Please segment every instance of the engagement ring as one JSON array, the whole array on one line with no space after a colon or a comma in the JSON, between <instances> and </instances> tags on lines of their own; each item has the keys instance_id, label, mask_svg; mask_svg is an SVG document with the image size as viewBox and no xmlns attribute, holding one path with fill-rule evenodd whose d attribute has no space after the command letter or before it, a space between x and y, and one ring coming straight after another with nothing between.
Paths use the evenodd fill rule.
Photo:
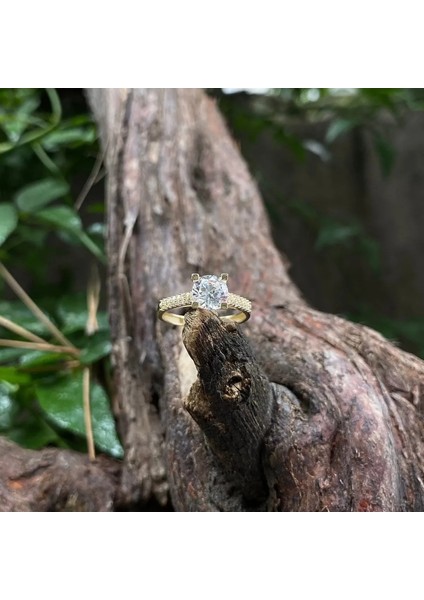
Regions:
<instances>
[{"instance_id":1,"label":"engagement ring","mask_svg":"<svg viewBox=\"0 0 424 600\"><path fill-rule=\"evenodd\" d=\"M159 301L157 316L164 321L176 325L184 326L184 314L179 314L173 311L178 309L197 308L206 309L225 312L219 315L222 320L241 323L249 319L251 311L251 302L247 299L243 297L229 292L227 284L228 277L228 273L222 273L219 277L215 275L207 275L201 276L195 272L191 277L193 284L192 291L174 296L165 298Z\"/></svg>"}]
</instances>

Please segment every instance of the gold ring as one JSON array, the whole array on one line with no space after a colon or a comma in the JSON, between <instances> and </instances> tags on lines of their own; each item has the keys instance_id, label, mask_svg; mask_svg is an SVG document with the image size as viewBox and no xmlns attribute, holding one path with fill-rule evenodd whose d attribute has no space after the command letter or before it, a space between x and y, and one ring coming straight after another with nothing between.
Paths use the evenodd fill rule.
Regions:
<instances>
[{"instance_id":1,"label":"gold ring","mask_svg":"<svg viewBox=\"0 0 424 600\"><path fill-rule=\"evenodd\" d=\"M227 284L228 278L228 273L222 273L219 277L215 275L208 275L200 276L197 272L190 276L193 283L192 291L164 298L159 301L157 313L158 318L169 323L180 326L184 325L184 314L173 313L172 310L191 308L195 309L199 308L212 310L216 311L221 310L228 314L219 315L222 320L240 323L247 321L250 317L251 309L251 302L247 299L243 297L229 292Z\"/></svg>"}]
</instances>

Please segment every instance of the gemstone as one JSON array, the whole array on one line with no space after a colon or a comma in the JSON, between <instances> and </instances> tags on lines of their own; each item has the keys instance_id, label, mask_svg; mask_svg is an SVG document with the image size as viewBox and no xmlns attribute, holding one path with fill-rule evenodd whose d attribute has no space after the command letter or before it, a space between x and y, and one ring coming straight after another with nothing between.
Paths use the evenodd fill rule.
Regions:
<instances>
[{"instance_id":1,"label":"gemstone","mask_svg":"<svg viewBox=\"0 0 424 600\"><path fill-rule=\"evenodd\" d=\"M192 295L192 300L198 303L199 307L212 310L221 308L221 303L226 303L228 296L228 288L226 282L215 275L206 275L193 282Z\"/></svg>"}]
</instances>

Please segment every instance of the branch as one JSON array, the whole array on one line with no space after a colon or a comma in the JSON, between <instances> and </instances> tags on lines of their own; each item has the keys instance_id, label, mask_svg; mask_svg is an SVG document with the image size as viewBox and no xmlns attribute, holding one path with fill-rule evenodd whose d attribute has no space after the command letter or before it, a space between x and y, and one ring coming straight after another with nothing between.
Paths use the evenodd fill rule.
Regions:
<instances>
[{"instance_id":1,"label":"branch","mask_svg":"<svg viewBox=\"0 0 424 600\"><path fill-rule=\"evenodd\" d=\"M112 511L120 501L117 494L120 469L120 463L103 455L95 462L90 462L89 457L72 451L49 448L39 451L26 450L3 438L0 438L0 512L55 511Z\"/></svg>"},{"instance_id":2,"label":"branch","mask_svg":"<svg viewBox=\"0 0 424 600\"><path fill-rule=\"evenodd\" d=\"M224 470L234 482L238 484L244 497L251 502L259 503L266 497L267 491L261 460L261 452L264 436L270 424L272 403L270 386L268 381L254 358L248 343L235 324L229 323L224 325L222 321L210 311L197 310L187 314L183 334L183 341L198 370L198 378L183 405L195 420L206 436L208 443Z\"/></svg>"}]
</instances>

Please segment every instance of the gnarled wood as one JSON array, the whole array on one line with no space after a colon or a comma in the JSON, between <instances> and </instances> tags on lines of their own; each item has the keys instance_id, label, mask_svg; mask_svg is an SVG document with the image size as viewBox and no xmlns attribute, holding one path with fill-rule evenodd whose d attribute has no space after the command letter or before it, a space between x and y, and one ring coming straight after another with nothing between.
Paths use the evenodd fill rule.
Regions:
<instances>
[{"instance_id":1,"label":"gnarled wood","mask_svg":"<svg viewBox=\"0 0 424 600\"><path fill-rule=\"evenodd\" d=\"M117 495L120 466L119 462L101 456L95 463L90 462L87 456L66 450L48 449L37 451L26 450L9 441L0 438L0 512L17 511L110 511L119 506L120 500Z\"/></svg>"},{"instance_id":2,"label":"gnarled wood","mask_svg":"<svg viewBox=\"0 0 424 600\"><path fill-rule=\"evenodd\" d=\"M287 275L287 262L276 253L258 192L212 101L199 90L94 90L89 95L107 153L110 281L109 292L116 386L116 412L126 450L122 486L136 500L146 500L153 495L163 503L168 485L176 510L247 510L255 499L262 510L422 510L424 466L421 411L424 379L424 362L403 352L371 330L309 309ZM199 368L199 382L189 391L198 374L183 345L180 330L156 321L155 308L159 298L190 290L190 272L205 273L230 272L230 290L252 299L254 308L250 321L239 328L248 338L254 351L249 370L258 362L271 384L273 410L268 428L269 387L265 382L254 406L261 421L253 440L247 440L236 422L237 433L214 444L225 405L222 393L228 383L227 365L219 361L212 370L209 361L217 344L231 356L243 338L219 325L213 317L189 317L184 340ZM262 485L246 486L246 466L252 459L253 481L265 480L268 495L261 505ZM213 344L207 349L195 339L198 326L213 331ZM217 393L204 381L213 374ZM261 465L255 459L262 435ZM228 457L227 469L221 464Z\"/></svg>"},{"instance_id":3,"label":"gnarled wood","mask_svg":"<svg viewBox=\"0 0 424 600\"><path fill-rule=\"evenodd\" d=\"M205 434L210 448L217 458L221 470L236 487L244 500L257 507L268 495L262 463L262 451L265 435L270 425L273 402L270 383L255 360L247 341L235 324L231 323L224 324L218 317L209 311L199 310L187 314L183 334L183 341L198 370L198 379L192 387L184 403L185 408L195 420Z\"/></svg>"},{"instance_id":4,"label":"gnarled wood","mask_svg":"<svg viewBox=\"0 0 424 600\"><path fill-rule=\"evenodd\" d=\"M152 494L161 502L165 502L168 483L174 500L184 484L183 479L174 480L173 469L185 471L193 449L199 443L189 431L193 426L192 419L182 408L185 387L193 369L184 358L180 331L156 321L156 306L159 299L189 289L191 272L222 272L222 265L230 272L232 289L254 299L264 297L270 302L293 301L301 302L300 295L288 277L283 262L270 241L269 227L259 196L235 145L228 135L214 103L199 90L94 90L89 95L107 153L108 183L107 189L108 215L109 299L116 384L116 410L120 432L126 451L122 483L126 494L130 489L134 500L148 500Z\"/></svg>"},{"instance_id":5,"label":"gnarled wood","mask_svg":"<svg viewBox=\"0 0 424 600\"><path fill-rule=\"evenodd\" d=\"M412 389L421 389L415 399L421 403L424 375L422 362L396 348L374 331L309 309L272 309L259 325L262 337L260 344L255 346L258 356L267 362L267 374L274 383L277 402L272 426L266 441L267 471L268 481L271 491L270 508L280 510L330 510L335 511L422 510L423 502L422 482L423 467L422 419L419 405L415 406Z\"/></svg>"}]
</instances>

